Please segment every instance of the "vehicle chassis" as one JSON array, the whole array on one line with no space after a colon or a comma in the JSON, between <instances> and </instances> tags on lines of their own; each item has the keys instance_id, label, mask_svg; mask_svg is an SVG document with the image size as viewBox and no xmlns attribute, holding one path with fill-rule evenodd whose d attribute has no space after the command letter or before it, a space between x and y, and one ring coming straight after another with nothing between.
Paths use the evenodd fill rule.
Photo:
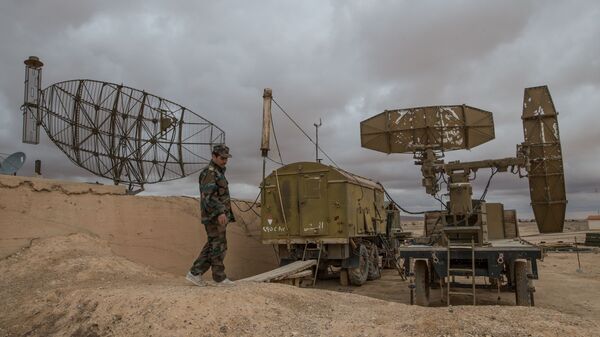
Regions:
<instances>
[{"instance_id":1,"label":"vehicle chassis","mask_svg":"<svg viewBox=\"0 0 600 337\"><path fill-rule=\"evenodd\" d=\"M529 300L529 305L534 305L533 298L534 288L531 281L538 279L537 260L541 260L543 255L541 248L528 244L518 243L513 246L476 246L472 249L450 249L450 262L452 267L460 267L466 271L452 271L448 276L448 248L442 246L412 245L402 246L397 249L403 262L405 276L420 278L415 273L415 261L425 261L427 266L427 273L424 281L416 279L415 283L423 282L424 286L420 288L411 283L411 305L413 301L412 290L418 291L427 291L427 298L430 285L440 285L442 281L449 282L451 276L470 276L466 269L472 269L472 257L475 257L475 276L489 277L490 281L496 280L499 290L501 277L506 276L507 287L516 294L519 280L515 281L514 265L517 260L527 261L527 288ZM453 284L453 287L460 287L460 284ZM517 293L517 303L520 297Z\"/></svg>"}]
</instances>

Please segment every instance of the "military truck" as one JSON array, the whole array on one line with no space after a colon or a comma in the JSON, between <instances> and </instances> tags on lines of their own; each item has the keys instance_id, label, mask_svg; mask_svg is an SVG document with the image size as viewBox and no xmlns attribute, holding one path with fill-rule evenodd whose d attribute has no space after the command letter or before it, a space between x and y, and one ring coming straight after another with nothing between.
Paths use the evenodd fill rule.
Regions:
<instances>
[{"instance_id":1,"label":"military truck","mask_svg":"<svg viewBox=\"0 0 600 337\"><path fill-rule=\"evenodd\" d=\"M378 183L335 167L313 162L296 162L278 168L265 178L262 183L261 212L262 243L276 246L281 265L300 260L317 259L317 273L325 273L329 268L340 272L340 284L345 285L350 284L360 286L368 280L379 278L381 265L380 256L391 252L391 242L394 224L399 224L399 211L385 207L383 187Z\"/></svg>"}]
</instances>

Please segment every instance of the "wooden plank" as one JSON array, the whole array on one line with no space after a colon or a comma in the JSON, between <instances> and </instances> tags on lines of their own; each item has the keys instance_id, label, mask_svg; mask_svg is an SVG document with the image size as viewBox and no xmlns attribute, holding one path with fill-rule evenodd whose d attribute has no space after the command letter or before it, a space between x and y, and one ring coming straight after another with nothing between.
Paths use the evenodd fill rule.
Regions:
<instances>
[{"instance_id":1,"label":"wooden plank","mask_svg":"<svg viewBox=\"0 0 600 337\"><path fill-rule=\"evenodd\" d=\"M257 275L246 278L240 281L264 282L268 282L272 280L278 279L282 279L286 277L297 273L316 265L317 261L315 260L309 260L305 261L297 261L267 272Z\"/></svg>"},{"instance_id":2,"label":"wooden plank","mask_svg":"<svg viewBox=\"0 0 600 337\"><path fill-rule=\"evenodd\" d=\"M348 286L350 284L349 280L348 269L344 268L342 268L340 272L340 285L344 286Z\"/></svg>"},{"instance_id":3,"label":"wooden plank","mask_svg":"<svg viewBox=\"0 0 600 337\"><path fill-rule=\"evenodd\" d=\"M311 269L307 269L291 275L285 276L281 278L277 278L274 280L285 279L290 279L307 277L311 277L313 274L313 273Z\"/></svg>"}]
</instances>

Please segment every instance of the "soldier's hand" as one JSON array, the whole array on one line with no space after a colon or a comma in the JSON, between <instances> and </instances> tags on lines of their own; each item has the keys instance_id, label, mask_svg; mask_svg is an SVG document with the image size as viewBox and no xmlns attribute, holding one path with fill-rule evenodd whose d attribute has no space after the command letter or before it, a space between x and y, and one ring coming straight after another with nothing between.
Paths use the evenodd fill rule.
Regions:
<instances>
[{"instance_id":1,"label":"soldier's hand","mask_svg":"<svg viewBox=\"0 0 600 337\"><path fill-rule=\"evenodd\" d=\"M222 225L228 224L227 223L227 218L226 214L222 213L224 214L220 214L217 219L219 224Z\"/></svg>"}]
</instances>

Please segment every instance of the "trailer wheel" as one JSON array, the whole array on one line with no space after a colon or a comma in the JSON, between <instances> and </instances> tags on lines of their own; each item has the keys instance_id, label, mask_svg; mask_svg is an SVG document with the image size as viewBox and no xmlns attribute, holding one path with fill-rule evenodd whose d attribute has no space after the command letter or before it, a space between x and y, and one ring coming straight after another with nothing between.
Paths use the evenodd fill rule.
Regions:
<instances>
[{"instance_id":1,"label":"trailer wheel","mask_svg":"<svg viewBox=\"0 0 600 337\"><path fill-rule=\"evenodd\" d=\"M414 265L415 283L415 303L420 306L429 306L430 285L429 270L426 260L416 260Z\"/></svg>"},{"instance_id":2,"label":"trailer wheel","mask_svg":"<svg viewBox=\"0 0 600 337\"><path fill-rule=\"evenodd\" d=\"M514 280L516 299L516 306L531 306L531 297L529 293L529 281L527 277L528 271L527 261L524 259L518 259L514 261Z\"/></svg>"},{"instance_id":3,"label":"trailer wheel","mask_svg":"<svg viewBox=\"0 0 600 337\"><path fill-rule=\"evenodd\" d=\"M359 265L354 268L348 268L348 274L351 285L360 286L366 282L368 274L369 266L369 255L366 246L361 244L358 249L359 259Z\"/></svg>"},{"instance_id":4,"label":"trailer wheel","mask_svg":"<svg viewBox=\"0 0 600 337\"><path fill-rule=\"evenodd\" d=\"M381 276L381 271L379 265L379 252L377 246L373 245L370 253L369 262L368 275L367 279L370 280L375 280L380 278Z\"/></svg>"}]
</instances>

